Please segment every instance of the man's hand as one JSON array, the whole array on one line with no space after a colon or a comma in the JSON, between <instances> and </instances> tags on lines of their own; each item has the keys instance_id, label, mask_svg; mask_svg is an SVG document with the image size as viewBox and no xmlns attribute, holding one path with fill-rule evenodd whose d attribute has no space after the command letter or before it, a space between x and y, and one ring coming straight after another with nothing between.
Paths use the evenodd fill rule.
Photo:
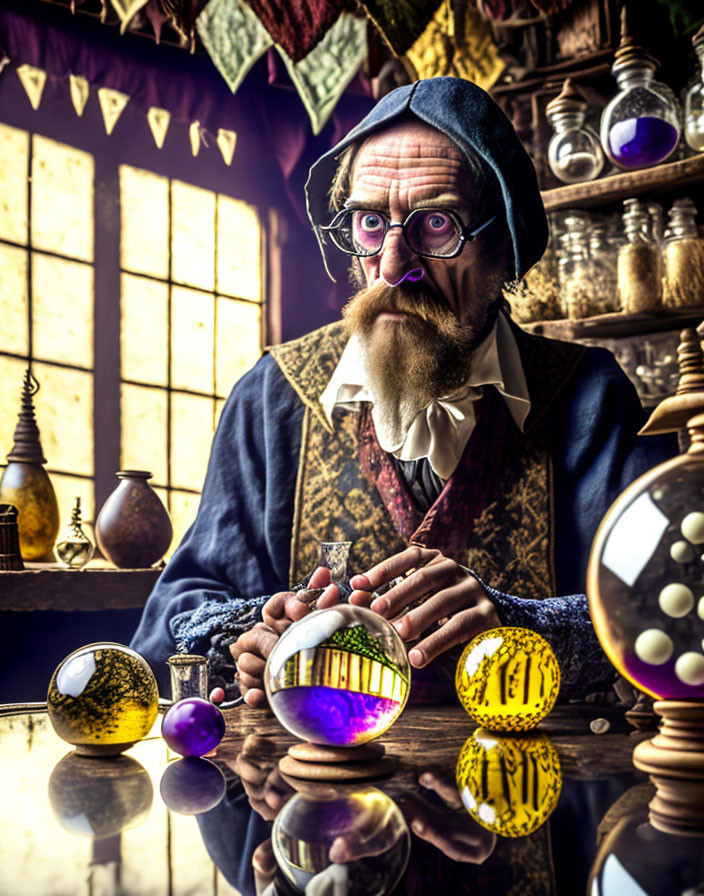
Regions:
<instances>
[{"instance_id":1,"label":"man's hand","mask_svg":"<svg viewBox=\"0 0 704 896\"><path fill-rule=\"evenodd\" d=\"M239 687L247 705L256 708L267 706L263 680L263 676L266 660L280 636L292 622L303 618L314 609L306 599L307 591L275 593L262 608L263 621L241 635L229 648L236 663ZM324 609L332 606L340 600L337 586L330 583L330 569L319 567L310 578L308 589L324 589L317 601L317 608Z\"/></svg>"},{"instance_id":2,"label":"man's hand","mask_svg":"<svg viewBox=\"0 0 704 896\"><path fill-rule=\"evenodd\" d=\"M501 622L492 603L477 580L463 567L434 549L413 546L376 565L366 573L352 577L351 584L355 590L350 597L350 603L367 607L392 621L402 639L407 643L416 640L435 623L439 628L421 640L409 651L409 660L414 667L421 668L452 647L466 642L479 633L500 626ZM394 584L379 597L372 593L401 577L400 581Z\"/></svg>"}]
</instances>

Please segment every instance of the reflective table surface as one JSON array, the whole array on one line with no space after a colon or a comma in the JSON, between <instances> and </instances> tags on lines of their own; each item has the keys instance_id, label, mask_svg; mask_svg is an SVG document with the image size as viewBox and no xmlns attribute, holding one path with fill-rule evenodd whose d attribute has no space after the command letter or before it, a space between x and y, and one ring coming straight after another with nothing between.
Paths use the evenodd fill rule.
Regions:
<instances>
[{"instance_id":1,"label":"reflective table surface","mask_svg":"<svg viewBox=\"0 0 704 896\"><path fill-rule=\"evenodd\" d=\"M381 740L400 765L393 776L360 784L297 781L281 774L276 763L294 741L269 713L240 707L226 711L227 733L219 748L206 759L180 760L159 736L160 716L149 737L114 759L80 757L52 731L44 706L0 707L0 895L67 896L221 896L225 894L426 894L587 894L591 896L691 895L704 893L704 838L682 838L658 832L649 825L646 812L653 785L631 765L632 748L646 735L631 732L618 709L592 706L557 707L533 735L501 738L477 728L460 708L408 708ZM605 734L592 734L589 722L604 716L610 723Z\"/></svg>"}]
</instances>

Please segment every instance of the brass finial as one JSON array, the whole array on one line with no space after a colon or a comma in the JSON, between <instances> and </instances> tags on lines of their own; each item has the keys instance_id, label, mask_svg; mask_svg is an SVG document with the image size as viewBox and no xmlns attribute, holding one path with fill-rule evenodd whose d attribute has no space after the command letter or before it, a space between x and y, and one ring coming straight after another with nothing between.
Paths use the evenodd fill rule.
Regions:
<instances>
[{"instance_id":1,"label":"brass finial","mask_svg":"<svg viewBox=\"0 0 704 896\"><path fill-rule=\"evenodd\" d=\"M36 421L33 400L34 395L38 392L40 387L30 367L25 372L21 397L21 407L18 418L18 422L13 437L13 447L7 457L7 461L15 461L44 464L46 463L41 444L39 431Z\"/></svg>"},{"instance_id":2,"label":"brass finial","mask_svg":"<svg viewBox=\"0 0 704 896\"><path fill-rule=\"evenodd\" d=\"M665 433L684 429L693 416L704 412L704 354L701 341L704 336L704 321L696 330L689 328L681 331L678 349L679 380L675 395L667 397L657 405L646 424L640 431L640 435Z\"/></svg>"},{"instance_id":3,"label":"brass finial","mask_svg":"<svg viewBox=\"0 0 704 896\"><path fill-rule=\"evenodd\" d=\"M582 111L587 109L587 103L583 95L573 82L571 78L567 78L564 82L561 91L558 96L551 100L545 107L546 114L551 116L557 113L573 111Z\"/></svg>"},{"instance_id":4,"label":"brass finial","mask_svg":"<svg viewBox=\"0 0 704 896\"><path fill-rule=\"evenodd\" d=\"M627 19L627 10L625 4L621 11L620 43L614 55L614 62L612 66L612 73L615 74L621 69L629 65L634 61L647 62L652 65L654 70L659 67L659 63L645 48L638 44L630 32Z\"/></svg>"},{"instance_id":5,"label":"brass finial","mask_svg":"<svg viewBox=\"0 0 704 896\"><path fill-rule=\"evenodd\" d=\"M700 44L704 44L704 23L697 32L693 35L692 40L692 44L696 49Z\"/></svg>"}]
</instances>

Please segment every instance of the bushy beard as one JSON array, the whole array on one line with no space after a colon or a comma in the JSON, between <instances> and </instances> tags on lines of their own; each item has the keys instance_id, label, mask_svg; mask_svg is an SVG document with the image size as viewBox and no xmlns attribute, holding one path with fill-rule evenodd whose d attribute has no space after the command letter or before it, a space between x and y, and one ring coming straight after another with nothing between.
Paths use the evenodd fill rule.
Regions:
<instances>
[{"instance_id":1,"label":"bushy beard","mask_svg":"<svg viewBox=\"0 0 704 896\"><path fill-rule=\"evenodd\" d=\"M460 387L470 374L472 353L478 334L476 326L460 322L439 293L425 285L408 283L392 287L381 281L359 291L342 310L348 333L358 335L363 350L366 377L375 405L375 418L383 420L386 433L396 446L401 444L414 418L435 399L445 395ZM376 323L382 312L405 313L403 320Z\"/></svg>"}]
</instances>

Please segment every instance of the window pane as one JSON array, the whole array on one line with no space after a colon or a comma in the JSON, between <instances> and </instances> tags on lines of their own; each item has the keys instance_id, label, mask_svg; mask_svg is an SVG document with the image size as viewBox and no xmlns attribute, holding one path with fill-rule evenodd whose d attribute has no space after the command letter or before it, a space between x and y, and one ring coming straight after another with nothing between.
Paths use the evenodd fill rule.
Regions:
<instances>
[{"instance_id":1,"label":"window pane","mask_svg":"<svg viewBox=\"0 0 704 896\"><path fill-rule=\"evenodd\" d=\"M171 479L173 486L200 490L203 484L213 435L213 400L189 395L171 394L171 429L172 433L171 452Z\"/></svg>"},{"instance_id":2,"label":"window pane","mask_svg":"<svg viewBox=\"0 0 704 896\"><path fill-rule=\"evenodd\" d=\"M91 368L93 364L93 269L88 265L34 253L32 259L32 285L33 289L32 318L34 337L34 352L36 357Z\"/></svg>"},{"instance_id":3,"label":"window pane","mask_svg":"<svg viewBox=\"0 0 704 896\"><path fill-rule=\"evenodd\" d=\"M174 281L207 290L214 290L214 269L215 247L214 241L215 221L215 193L177 181L172 181L172 276Z\"/></svg>"},{"instance_id":4,"label":"window pane","mask_svg":"<svg viewBox=\"0 0 704 896\"><path fill-rule=\"evenodd\" d=\"M209 294L179 287L172 287L171 367L172 387L210 393L214 392L213 373L213 357L214 297Z\"/></svg>"},{"instance_id":5,"label":"window pane","mask_svg":"<svg viewBox=\"0 0 704 896\"><path fill-rule=\"evenodd\" d=\"M63 475L55 473L50 473L50 478L57 496L60 521L62 529L70 519L77 495L81 498L81 515L86 533L95 545L95 538L92 524L95 518L94 499L94 487L91 479Z\"/></svg>"},{"instance_id":6,"label":"window pane","mask_svg":"<svg viewBox=\"0 0 704 896\"><path fill-rule=\"evenodd\" d=\"M149 470L153 475L153 484L167 485L167 394L164 390L123 384L121 390L121 469Z\"/></svg>"},{"instance_id":7,"label":"window pane","mask_svg":"<svg viewBox=\"0 0 704 896\"><path fill-rule=\"evenodd\" d=\"M10 452L13 442L13 434L18 421L18 417L21 405L21 398L24 376L27 366L26 361L0 356L0 383L2 383L2 389L0 393L0 476L6 459L6 455Z\"/></svg>"},{"instance_id":8,"label":"window pane","mask_svg":"<svg viewBox=\"0 0 704 896\"><path fill-rule=\"evenodd\" d=\"M91 373L76 371L38 363L33 365L34 374L42 387L34 399L37 421L40 429L43 448L50 468L89 476L93 476L93 378Z\"/></svg>"},{"instance_id":9,"label":"window pane","mask_svg":"<svg viewBox=\"0 0 704 896\"><path fill-rule=\"evenodd\" d=\"M0 238L27 245L27 196L29 153L29 136L27 132L0 123L0 146L2 146L2 164L0 164Z\"/></svg>"},{"instance_id":10,"label":"window pane","mask_svg":"<svg viewBox=\"0 0 704 896\"><path fill-rule=\"evenodd\" d=\"M216 377L216 394L223 396L228 395L233 385L255 362L261 356L261 306L229 299L217 297Z\"/></svg>"},{"instance_id":11,"label":"window pane","mask_svg":"<svg viewBox=\"0 0 704 896\"><path fill-rule=\"evenodd\" d=\"M168 382L168 285L123 273L121 284L121 378L165 386Z\"/></svg>"},{"instance_id":12,"label":"window pane","mask_svg":"<svg viewBox=\"0 0 704 896\"><path fill-rule=\"evenodd\" d=\"M88 153L34 134L33 139L32 179L32 243L35 248L43 249L86 261L93 261L93 186L94 170L93 157Z\"/></svg>"},{"instance_id":13,"label":"window pane","mask_svg":"<svg viewBox=\"0 0 704 896\"><path fill-rule=\"evenodd\" d=\"M168 279L168 179L150 172L123 165L119 169L120 181L121 236L121 266L132 271Z\"/></svg>"},{"instance_id":14,"label":"window pane","mask_svg":"<svg viewBox=\"0 0 704 896\"><path fill-rule=\"evenodd\" d=\"M21 354L28 354L27 272L27 250L0 244L0 350Z\"/></svg>"},{"instance_id":15,"label":"window pane","mask_svg":"<svg viewBox=\"0 0 704 896\"><path fill-rule=\"evenodd\" d=\"M171 514L174 533L174 539L171 546L175 549L180 542L184 534L195 518L201 496L190 493L175 490L171 492Z\"/></svg>"},{"instance_id":16,"label":"window pane","mask_svg":"<svg viewBox=\"0 0 704 896\"><path fill-rule=\"evenodd\" d=\"M243 202L218 194L217 271L217 292L261 302L261 233L259 217L256 208Z\"/></svg>"}]
</instances>

